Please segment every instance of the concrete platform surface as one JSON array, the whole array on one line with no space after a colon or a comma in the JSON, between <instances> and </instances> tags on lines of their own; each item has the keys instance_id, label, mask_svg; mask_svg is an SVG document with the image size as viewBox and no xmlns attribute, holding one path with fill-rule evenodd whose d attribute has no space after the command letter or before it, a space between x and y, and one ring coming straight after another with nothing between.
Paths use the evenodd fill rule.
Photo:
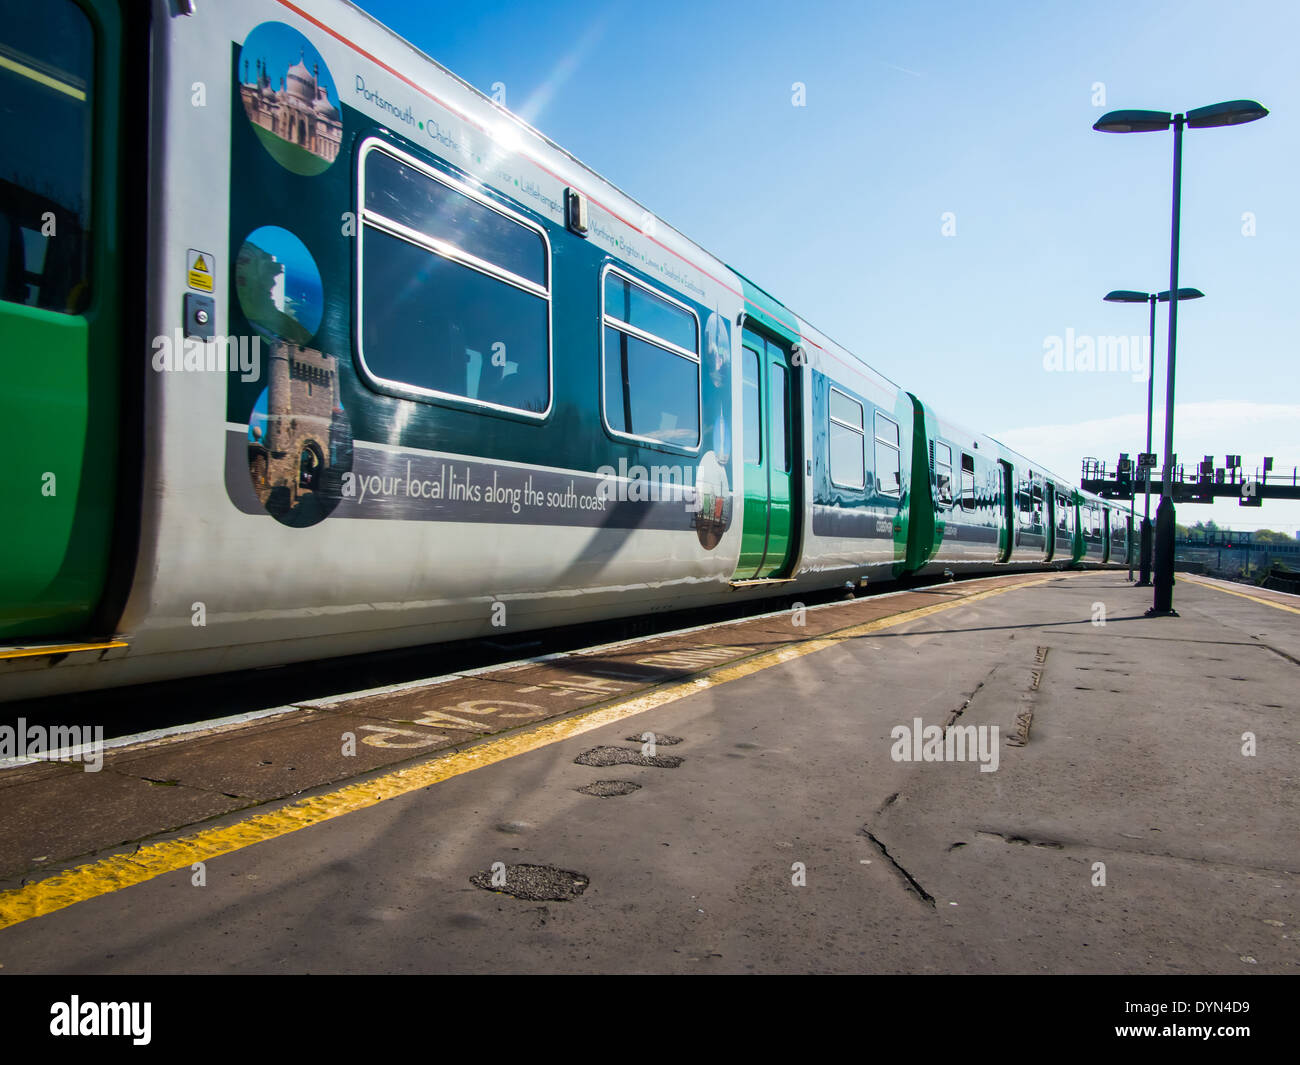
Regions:
<instances>
[{"instance_id":1,"label":"concrete platform surface","mask_svg":"<svg viewBox=\"0 0 1300 1065\"><path fill-rule=\"evenodd\" d=\"M1179 578L1176 618L1144 619L1150 591L1132 588L1118 571L1008 577L881 598L751 622L433 685L312 707L247 731L112 755L99 775L42 765L0 788L7 810L23 808L23 828L0 832L10 874L0 901L0 966L11 972L759 972L1300 973L1296 895L1300 868L1300 599ZM108 830L87 797L94 786L136 831L152 817L158 834L93 855L83 849ZM341 731L361 735L370 723L395 747L364 745L371 763L333 765ZM302 798L285 801L287 766L314 775ZM229 771L223 745L270 765Z\"/></svg>"}]
</instances>

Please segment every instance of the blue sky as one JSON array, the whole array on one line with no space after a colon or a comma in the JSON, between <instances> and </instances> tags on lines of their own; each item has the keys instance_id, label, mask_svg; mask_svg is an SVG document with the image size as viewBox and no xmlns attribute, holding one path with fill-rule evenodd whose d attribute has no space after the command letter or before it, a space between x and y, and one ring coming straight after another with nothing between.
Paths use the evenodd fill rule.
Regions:
<instances>
[{"instance_id":1,"label":"blue sky","mask_svg":"<svg viewBox=\"0 0 1300 1065\"><path fill-rule=\"evenodd\" d=\"M319 80L333 106L339 107L339 99L330 73L319 53L307 38L296 30L281 23L272 21L260 24L244 43L239 62L239 76L251 83L256 77L257 60L264 60L274 88L278 89L289 68L301 60L309 71L319 68Z\"/></svg>"},{"instance_id":2,"label":"blue sky","mask_svg":"<svg viewBox=\"0 0 1300 1065\"><path fill-rule=\"evenodd\" d=\"M750 276L839 342L952 418L989 433L1077 479L1081 457L1141 450L1147 389L1140 372L1048 371L1043 363L1055 337L1145 336L1146 308L1102 303L1112 288L1168 288L1172 134L1105 135L1089 128L1106 109L1141 108L1180 111L1236 98L1255 98L1273 113L1256 124L1186 133L1179 285L1200 287L1208 297L1180 308L1175 449L1185 461L1235 451L1252 467L1267 453L1288 469L1300 462L1300 398L1296 390L1300 276L1296 173L1300 173L1300 5L1285 3L877 3L673 2L411 4L405 0L361 0L360 6L486 93L501 81L508 106L684 233ZM1179 508L1179 519L1298 529L1300 503L1246 511L1231 502ZM1162 440L1167 317L1161 313L1156 337L1156 451ZM792 106L795 82L805 85L806 107ZM955 216L955 235L942 235L947 212Z\"/></svg>"}]
</instances>

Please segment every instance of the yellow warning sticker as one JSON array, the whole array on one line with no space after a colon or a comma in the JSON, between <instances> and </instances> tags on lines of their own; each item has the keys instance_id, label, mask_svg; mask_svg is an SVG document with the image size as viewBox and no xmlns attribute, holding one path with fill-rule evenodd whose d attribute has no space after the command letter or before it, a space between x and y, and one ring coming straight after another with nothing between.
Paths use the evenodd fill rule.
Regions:
<instances>
[{"instance_id":1,"label":"yellow warning sticker","mask_svg":"<svg viewBox=\"0 0 1300 1065\"><path fill-rule=\"evenodd\" d=\"M213 292L214 261L211 255L190 248L187 257L187 283L190 288L209 293Z\"/></svg>"}]
</instances>

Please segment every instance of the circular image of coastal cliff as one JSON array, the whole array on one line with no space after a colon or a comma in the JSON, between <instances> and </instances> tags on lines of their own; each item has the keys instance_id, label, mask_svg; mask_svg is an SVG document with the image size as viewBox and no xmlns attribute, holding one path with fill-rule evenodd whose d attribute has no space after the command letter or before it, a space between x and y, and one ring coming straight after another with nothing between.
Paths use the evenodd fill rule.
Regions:
<instances>
[{"instance_id":1,"label":"circular image of coastal cliff","mask_svg":"<svg viewBox=\"0 0 1300 1065\"><path fill-rule=\"evenodd\" d=\"M245 114L259 140L274 159L291 172L311 177L328 169L338 155L343 132L339 97L327 66L311 42L297 30L280 22L265 22L250 32L241 49L238 70L238 90Z\"/></svg>"},{"instance_id":2,"label":"circular image of coastal cliff","mask_svg":"<svg viewBox=\"0 0 1300 1065\"><path fill-rule=\"evenodd\" d=\"M240 307L252 326L269 339L281 339L297 344L307 344L319 329L323 313L323 287L318 267L309 251L299 238L288 230L275 226L264 226L250 233L238 251L235 264L235 286Z\"/></svg>"}]
</instances>

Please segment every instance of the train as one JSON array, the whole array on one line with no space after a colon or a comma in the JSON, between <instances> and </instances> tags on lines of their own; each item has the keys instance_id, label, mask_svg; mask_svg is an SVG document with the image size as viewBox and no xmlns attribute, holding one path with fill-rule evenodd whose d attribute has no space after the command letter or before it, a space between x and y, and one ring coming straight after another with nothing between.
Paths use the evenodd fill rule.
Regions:
<instances>
[{"instance_id":1,"label":"train","mask_svg":"<svg viewBox=\"0 0 1300 1065\"><path fill-rule=\"evenodd\" d=\"M932 575L1127 563L1133 547L1129 515L989 436L961 427L839 345L744 274L720 261L516 116L344 0L0 1L4 142L24 146L0 170L0 355L9 386L0 395L5 550L0 553L0 699L31 698L359 654Z\"/></svg>"}]
</instances>

